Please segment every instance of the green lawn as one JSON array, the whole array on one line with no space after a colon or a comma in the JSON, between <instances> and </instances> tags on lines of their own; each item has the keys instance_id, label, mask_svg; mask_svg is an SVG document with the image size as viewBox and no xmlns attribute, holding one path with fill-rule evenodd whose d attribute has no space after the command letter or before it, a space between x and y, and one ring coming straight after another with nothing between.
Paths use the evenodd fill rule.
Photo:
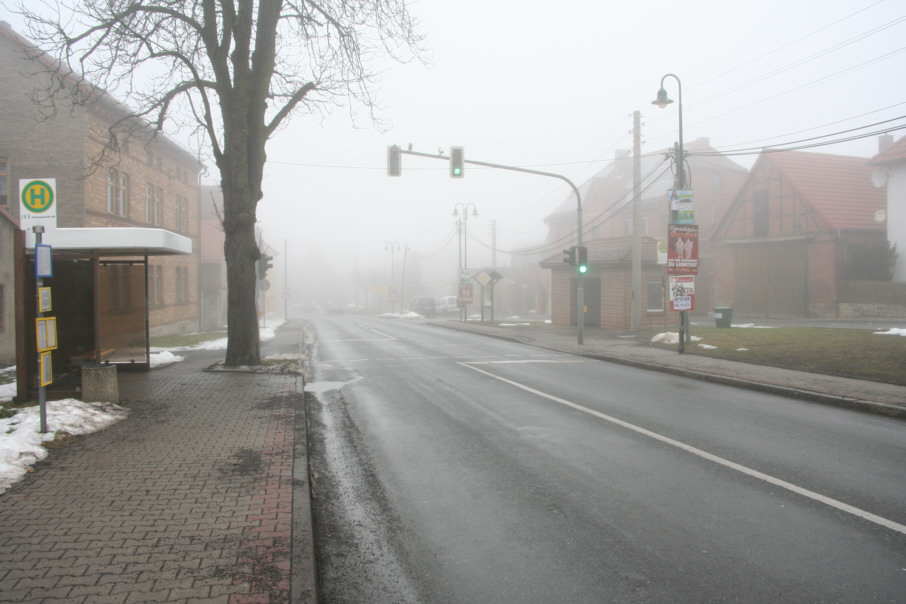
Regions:
<instances>
[{"instance_id":1,"label":"green lawn","mask_svg":"<svg viewBox=\"0 0 906 604\"><path fill-rule=\"evenodd\" d=\"M906 385L906 336L876 334L871 330L794 327L772 328L722 328L694 326L691 331L693 336L703 338L686 346L687 353L827 374L880 381ZM706 349L701 344L717 347ZM667 347L675 349L675 344Z\"/></svg>"}]
</instances>

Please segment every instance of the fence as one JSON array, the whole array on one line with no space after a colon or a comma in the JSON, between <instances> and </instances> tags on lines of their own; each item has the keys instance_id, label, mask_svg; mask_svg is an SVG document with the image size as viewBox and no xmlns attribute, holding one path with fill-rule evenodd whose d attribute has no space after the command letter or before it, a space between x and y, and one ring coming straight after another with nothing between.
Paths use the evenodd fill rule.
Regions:
<instances>
[{"instance_id":1,"label":"fence","mask_svg":"<svg viewBox=\"0 0 906 604\"><path fill-rule=\"evenodd\" d=\"M892 305L906 305L906 282L866 281L841 281L838 293L838 301L842 303Z\"/></svg>"},{"instance_id":2,"label":"fence","mask_svg":"<svg viewBox=\"0 0 906 604\"><path fill-rule=\"evenodd\" d=\"M860 281L841 281L838 290L837 314L842 317L859 318L890 318L895 319L906 318L906 282Z\"/></svg>"}]
</instances>

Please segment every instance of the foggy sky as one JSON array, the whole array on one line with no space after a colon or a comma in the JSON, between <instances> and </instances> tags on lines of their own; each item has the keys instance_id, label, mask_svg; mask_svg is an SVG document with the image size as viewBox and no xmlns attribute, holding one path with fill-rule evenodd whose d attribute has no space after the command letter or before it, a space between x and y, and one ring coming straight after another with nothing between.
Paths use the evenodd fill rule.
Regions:
<instances>
[{"instance_id":1,"label":"foggy sky","mask_svg":"<svg viewBox=\"0 0 906 604\"><path fill-rule=\"evenodd\" d=\"M828 1L820 4L771 0L758 3L711 1L622 3L569 0L555 4L531 0L461 0L457 2L417 2L412 9L426 37L432 64L387 64L379 94L391 130L377 133L364 118L353 129L348 112L339 109L332 117L297 116L269 145L264 198L259 205L260 225L268 242L289 251L291 272L306 268L291 260L314 251L338 262L389 267L388 241L406 245L441 271L456 271L457 244L451 212L457 203L474 203L480 216L470 219L469 265L490 263L491 222L496 220L498 263L510 262L504 251L543 242L545 217L572 193L558 180L467 166L463 180L449 179L447 162L404 156L401 178L386 177L386 146L393 143L430 153L464 145L466 158L562 173L579 185L605 166L617 149L632 149L632 111L642 111L643 154L666 150L678 137L677 103L663 109L652 105L663 75L670 72L681 78L685 140L707 137L719 151L773 145L855 128L906 114L905 4L897 1ZM876 137L811 151L869 157L877 152ZM678 98L675 80L664 83L672 99ZM748 168L756 155L733 158Z\"/></svg>"}]
</instances>

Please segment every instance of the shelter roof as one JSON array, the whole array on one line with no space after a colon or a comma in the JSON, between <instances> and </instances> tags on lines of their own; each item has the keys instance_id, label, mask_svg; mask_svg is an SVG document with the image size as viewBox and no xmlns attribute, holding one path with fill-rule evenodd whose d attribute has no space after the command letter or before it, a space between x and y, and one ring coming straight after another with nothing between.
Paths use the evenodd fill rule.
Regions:
<instances>
[{"instance_id":1,"label":"shelter roof","mask_svg":"<svg viewBox=\"0 0 906 604\"><path fill-rule=\"evenodd\" d=\"M193 249L191 239L164 229L146 228L60 228L47 230L42 237L42 242L51 245L55 252L65 252L104 256L149 256L191 254ZM34 248L34 234L28 230L26 247Z\"/></svg>"}]
</instances>

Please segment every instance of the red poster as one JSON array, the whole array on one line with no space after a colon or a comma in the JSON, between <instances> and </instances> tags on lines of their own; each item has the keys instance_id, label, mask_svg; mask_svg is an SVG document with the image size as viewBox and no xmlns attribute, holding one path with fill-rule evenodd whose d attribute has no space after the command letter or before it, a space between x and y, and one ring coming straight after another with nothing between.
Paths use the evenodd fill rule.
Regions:
<instances>
[{"instance_id":1,"label":"red poster","mask_svg":"<svg viewBox=\"0 0 906 604\"><path fill-rule=\"evenodd\" d=\"M473 287L471 283L467 284L460 284L459 289L459 302L463 305L472 304L473 292Z\"/></svg>"},{"instance_id":2,"label":"red poster","mask_svg":"<svg viewBox=\"0 0 906 604\"><path fill-rule=\"evenodd\" d=\"M668 228L667 273L671 275L697 275L699 250L698 225L670 224Z\"/></svg>"}]
</instances>

